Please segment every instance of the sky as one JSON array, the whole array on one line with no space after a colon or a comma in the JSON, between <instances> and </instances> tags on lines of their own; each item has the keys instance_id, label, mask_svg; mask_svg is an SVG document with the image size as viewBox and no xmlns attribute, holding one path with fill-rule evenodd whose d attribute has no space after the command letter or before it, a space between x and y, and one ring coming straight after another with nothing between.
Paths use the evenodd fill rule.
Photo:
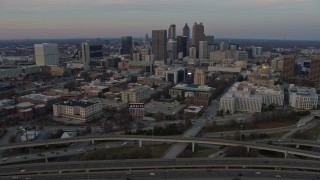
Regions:
<instances>
[{"instance_id":1,"label":"sky","mask_svg":"<svg viewBox=\"0 0 320 180\"><path fill-rule=\"evenodd\" d=\"M31 39L54 38L111 38L125 36L129 35L135 37L144 37L147 32L150 36L152 30L159 29L167 29L172 24L176 24L177 28L177 35L181 35L184 24L188 23L190 30L195 22L203 22L206 35L213 35L217 38L239 38L262 39L305 40L320 40L320 0L0 0L0 39Z\"/></svg>"}]
</instances>

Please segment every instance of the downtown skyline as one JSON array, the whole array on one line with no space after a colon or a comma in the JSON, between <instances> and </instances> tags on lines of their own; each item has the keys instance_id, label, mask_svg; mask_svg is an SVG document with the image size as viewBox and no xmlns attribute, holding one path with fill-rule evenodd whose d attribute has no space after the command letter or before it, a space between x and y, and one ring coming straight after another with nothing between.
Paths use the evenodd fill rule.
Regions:
<instances>
[{"instance_id":1,"label":"downtown skyline","mask_svg":"<svg viewBox=\"0 0 320 180\"><path fill-rule=\"evenodd\" d=\"M215 0L200 0L196 3L190 0L173 0L175 1L163 0L160 2L150 2L150 0L98 0L90 2L82 0L71 0L67 1L59 0L52 1L34 0L27 0L23 1L15 0L0 0L0 39L73 38L102 37L114 38L127 35L135 37L143 37L147 32L150 36L153 29L163 29L167 30L170 24L176 24L177 31L177 35L181 35L184 24L188 23L189 27L193 26L194 22L203 22L205 29L205 33L214 35L219 38L275 39L314 40L320 40L320 19L316 18L320 15L320 2L317 0L240 0L235 2L230 0L223 1Z\"/></svg>"}]
</instances>

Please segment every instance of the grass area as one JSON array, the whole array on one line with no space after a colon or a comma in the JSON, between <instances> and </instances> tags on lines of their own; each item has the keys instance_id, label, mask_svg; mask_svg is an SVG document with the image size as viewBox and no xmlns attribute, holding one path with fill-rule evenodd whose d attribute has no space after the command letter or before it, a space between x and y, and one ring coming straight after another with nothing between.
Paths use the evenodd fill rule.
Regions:
<instances>
[{"instance_id":1,"label":"grass area","mask_svg":"<svg viewBox=\"0 0 320 180\"><path fill-rule=\"evenodd\" d=\"M243 131L247 130L258 129L265 129L283 127L293 125L298 122L296 121L298 120L291 119L293 120L287 119L286 120L280 121L274 121L270 122L266 121L257 121L252 123L248 123L244 124L242 129ZM215 125L208 125L203 128L204 133L222 132L231 131L240 131L241 129L240 124L232 124L230 125L217 126Z\"/></svg>"},{"instance_id":2,"label":"grass area","mask_svg":"<svg viewBox=\"0 0 320 180\"><path fill-rule=\"evenodd\" d=\"M264 150L259 150L258 152L262 155L266 156L270 158L284 158L284 153L270 151Z\"/></svg>"},{"instance_id":3,"label":"grass area","mask_svg":"<svg viewBox=\"0 0 320 180\"><path fill-rule=\"evenodd\" d=\"M194 151L196 152L192 153L192 158L196 158L207 157L212 154L217 152L218 150L219 152L219 148L211 148L198 147L194 149L196 150Z\"/></svg>"},{"instance_id":4,"label":"grass area","mask_svg":"<svg viewBox=\"0 0 320 180\"><path fill-rule=\"evenodd\" d=\"M42 126L60 126L64 124L62 124L52 120L46 119L47 120L42 120L36 123L39 125Z\"/></svg>"},{"instance_id":5,"label":"grass area","mask_svg":"<svg viewBox=\"0 0 320 180\"><path fill-rule=\"evenodd\" d=\"M106 149L96 150L98 151L83 154L80 158L80 160L101 160L122 159L131 159L152 158L160 158L165 151L167 150L170 145L166 144L158 144L156 145L150 145L141 147L135 146L120 147L118 148Z\"/></svg>"},{"instance_id":6,"label":"grass area","mask_svg":"<svg viewBox=\"0 0 320 180\"><path fill-rule=\"evenodd\" d=\"M268 134L268 138L275 139L276 139L280 138L289 132L287 131L283 132L280 132L276 133Z\"/></svg>"},{"instance_id":7,"label":"grass area","mask_svg":"<svg viewBox=\"0 0 320 180\"><path fill-rule=\"evenodd\" d=\"M320 124L306 131L307 133L308 131L308 133L312 138L312 140L317 140L318 137L320 133Z\"/></svg>"}]
</instances>

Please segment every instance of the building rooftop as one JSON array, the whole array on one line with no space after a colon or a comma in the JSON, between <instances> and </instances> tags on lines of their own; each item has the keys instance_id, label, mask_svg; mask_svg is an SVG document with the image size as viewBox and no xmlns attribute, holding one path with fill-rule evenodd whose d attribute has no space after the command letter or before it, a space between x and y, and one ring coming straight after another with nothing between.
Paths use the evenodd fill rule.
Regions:
<instances>
[{"instance_id":1,"label":"building rooftop","mask_svg":"<svg viewBox=\"0 0 320 180\"><path fill-rule=\"evenodd\" d=\"M71 100L69 101L65 101L58 103L58 105L73 106L78 106L84 108L88 107L92 105L97 104L92 102L86 101L79 101Z\"/></svg>"},{"instance_id":2,"label":"building rooftop","mask_svg":"<svg viewBox=\"0 0 320 180\"><path fill-rule=\"evenodd\" d=\"M184 105L175 103L159 102L154 101L147 103L144 107L145 112L150 113L161 113L165 115L174 115L183 110L186 106L187 105Z\"/></svg>"},{"instance_id":3,"label":"building rooftop","mask_svg":"<svg viewBox=\"0 0 320 180\"><path fill-rule=\"evenodd\" d=\"M203 108L203 106L190 106L184 110L184 112L197 113L199 113Z\"/></svg>"},{"instance_id":4,"label":"building rooftop","mask_svg":"<svg viewBox=\"0 0 320 180\"><path fill-rule=\"evenodd\" d=\"M34 104L29 102L22 102L16 105L15 106L23 108L26 107L34 106Z\"/></svg>"},{"instance_id":5,"label":"building rooftop","mask_svg":"<svg viewBox=\"0 0 320 180\"><path fill-rule=\"evenodd\" d=\"M40 94L28 94L30 95L26 95L19 97L22 98L26 98L39 100L43 101L47 101L53 99L59 98L62 96L58 95L55 95L51 96Z\"/></svg>"},{"instance_id":6,"label":"building rooftop","mask_svg":"<svg viewBox=\"0 0 320 180\"><path fill-rule=\"evenodd\" d=\"M208 86L201 86L194 84L179 84L175 86L174 85L173 89L188 90L193 91L197 91L208 92L213 91L213 88Z\"/></svg>"}]
</instances>

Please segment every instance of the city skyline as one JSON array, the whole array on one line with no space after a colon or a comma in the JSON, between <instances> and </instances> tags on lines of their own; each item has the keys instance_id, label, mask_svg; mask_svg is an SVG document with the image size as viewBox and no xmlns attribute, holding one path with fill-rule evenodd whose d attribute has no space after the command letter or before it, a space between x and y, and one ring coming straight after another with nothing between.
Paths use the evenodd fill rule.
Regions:
<instances>
[{"instance_id":1,"label":"city skyline","mask_svg":"<svg viewBox=\"0 0 320 180\"><path fill-rule=\"evenodd\" d=\"M213 0L201 0L196 3L190 0L174 0L176 1L163 0L160 2L150 2L146 0L99 0L92 2L81 0L72 0L66 1L58 0L52 1L30 0L23 1L15 0L0 0L0 39L23 39L52 38L70 38L105 37L112 38L124 36L143 37L147 33L151 34L151 31L155 29L167 29L170 24L176 24L177 31L176 35L182 35L182 29L187 22L190 27L196 22L203 22L206 34L211 34L218 38L233 38L266 39L320 40L320 19L316 18L320 15L320 2L316 0L240 0L235 2L230 0L225 1Z\"/></svg>"}]
</instances>

